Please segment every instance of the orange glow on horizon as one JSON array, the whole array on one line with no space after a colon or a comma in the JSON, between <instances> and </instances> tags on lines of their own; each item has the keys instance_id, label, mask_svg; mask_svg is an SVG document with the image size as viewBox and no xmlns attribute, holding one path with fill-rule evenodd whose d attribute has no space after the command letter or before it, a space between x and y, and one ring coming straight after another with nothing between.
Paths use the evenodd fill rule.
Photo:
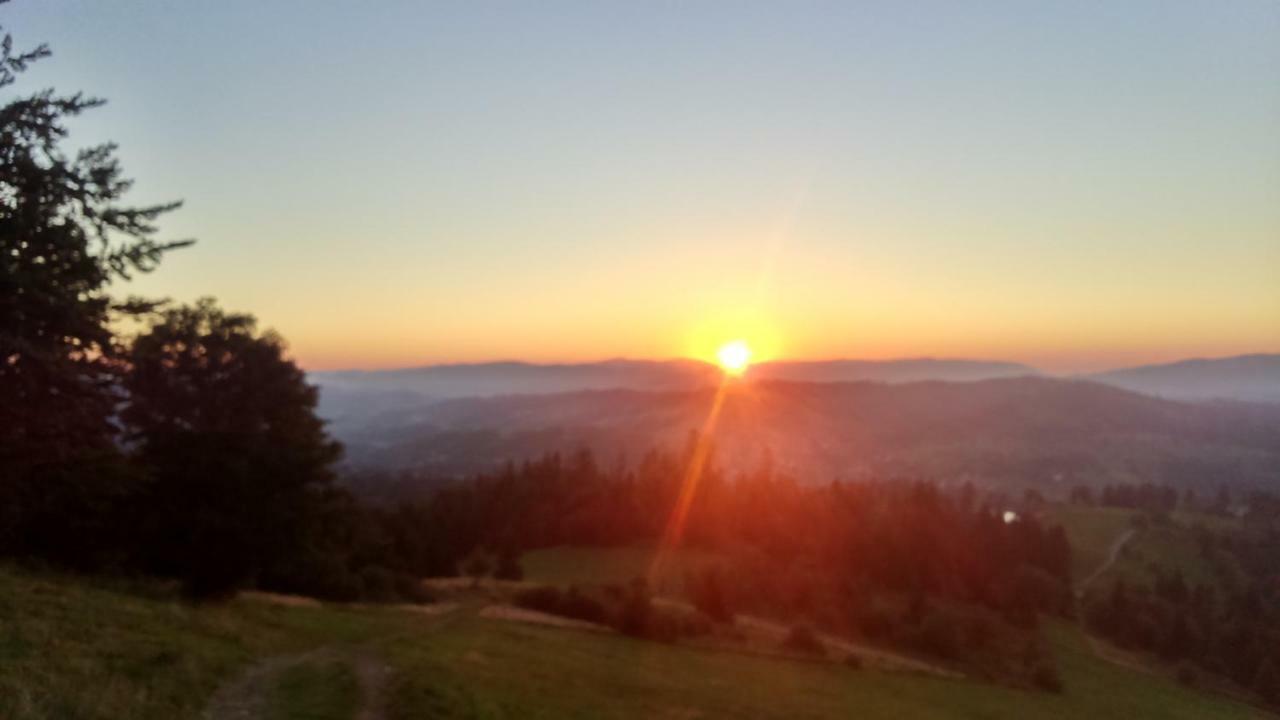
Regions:
<instances>
[{"instance_id":1,"label":"orange glow on horizon","mask_svg":"<svg viewBox=\"0 0 1280 720\"><path fill-rule=\"evenodd\" d=\"M746 342L741 340L734 340L722 346L717 352L717 359L721 367L727 374L737 376L743 374L750 364L752 357L752 351Z\"/></svg>"}]
</instances>

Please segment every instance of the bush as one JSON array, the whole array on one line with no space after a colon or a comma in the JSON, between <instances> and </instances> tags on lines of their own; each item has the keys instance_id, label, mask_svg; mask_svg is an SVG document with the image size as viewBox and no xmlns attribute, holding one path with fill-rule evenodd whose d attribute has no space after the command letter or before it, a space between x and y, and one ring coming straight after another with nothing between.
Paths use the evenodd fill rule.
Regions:
<instances>
[{"instance_id":1,"label":"bush","mask_svg":"<svg viewBox=\"0 0 1280 720\"><path fill-rule=\"evenodd\" d=\"M624 634L636 637L655 637L655 632L661 629L654 626L653 619L651 600L646 581L638 578L633 581L623 597L621 608L614 627Z\"/></svg>"},{"instance_id":2,"label":"bush","mask_svg":"<svg viewBox=\"0 0 1280 720\"><path fill-rule=\"evenodd\" d=\"M916 635L916 643L922 651L944 658L953 658L958 654L959 646L957 625L958 621L952 614L939 611L931 611L924 618Z\"/></svg>"},{"instance_id":3,"label":"bush","mask_svg":"<svg viewBox=\"0 0 1280 720\"><path fill-rule=\"evenodd\" d=\"M389 570L380 566L366 566L360 570L359 574L363 587L362 599L374 602L391 602L398 599L395 575Z\"/></svg>"},{"instance_id":4,"label":"bush","mask_svg":"<svg viewBox=\"0 0 1280 720\"><path fill-rule=\"evenodd\" d=\"M331 602L354 602L360 600L364 593L364 586L361 576L351 572L344 560L336 555L314 552L300 554L293 563L280 563L258 579L258 587L268 591L303 595Z\"/></svg>"},{"instance_id":5,"label":"bush","mask_svg":"<svg viewBox=\"0 0 1280 720\"><path fill-rule=\"evenodd\" d=\"M479 579L487 576L492 572L493 564L489 555L479 548L475 548L461 563L461 569L464 574L478 581Z\"/></svg>"},{"instance_id":6,"label":"bush","mask_svg":"<svg viewBox=\"0 0 1280 720\"><path fill-rule=\"evenodd\" d=\"M523 571L518 558L515 552L505 548L498 556L494 573L496 579L511 581L518 581L522 580L524 576Z\"/></svg>"},{"instance_id":7,"label":"bush","mask_svg":"<svg viewBox=\"0 0 1280 720\"><path fill-rule=\"evenodd\" d=\"M888 640L894 636L896 625L894 613L886 608L879 605L873 604L861 610L858 614L855 621L858 630L867 638L873 640Z\"/></svg>"},{"instance_id":8,"label":"bush","mask_svg":"<svg viewBox=\"0 0 1280 720\"><path fill-rule=\"evenodd\" d=\"M413 603L422 604L435 602L437 597L415 576L404 573L396 573L395 578L395 587L397 596L402 600Z\"/></svg>"},{"instance_id":9,"label":"bush","mask_svg":"<svg viewBox=\"0 0 1280 720\"><path fill-rule=\"evenodd\" d=\"M690 577L688 583L694 606L713 621L731 623L734 618L727 599L721 572L717 569L711 568L702 573Z\"/></svg>"},{"instance_id":10,"label":"bush","mask_svg":"<svg viewBox=\"0 0 1280 720\"><path fill-rule=\"evenodd\" d=\"M966 618L963 627L963 641L967 647L980 651L988 648L992 643L998 631L997 621L984 612L978 612Z\"/></svg>"},{"instance_id":11,"label":"bush","mask_svg":"<svg viewBox=\"0 0 1280 720\"><path fill-rule=\"evenodd\" d=\"M824 646L813 630L808 625L798 624L792 626L781 646L788 651L809 655L825 656L826 652Z\"/></svg>"},{"instance_id":12,"label":"bush","mask_svg":"<svg viewBox=\"0 0 1280 720\"><path fill-rule=\"evenodd\" d=\"M564 605L560 589L549 586L541 586L521 591L514 595L513 600L517 606L533 610L555 614L560 614L560 608Z\"/></svg>"},{"instance_id":13,"label":"bush","mask_svg":"<svg viewBox=\"0 0 1280 720\"><path fill-rule=\"evenodd\" d=\"M1061 681L1051 656L1047 655L1039 643L1032 641L1024 648L1022 661L1029 674L1030 680L1035 687L1050 692L1060 692L1062 688Z\"/></svg>"},{"instance_id":14,"label":"bush","mask_svg":"<svg viewBox=\"0 0 1280 720\"><path fill-rule=\"evenodd\" d=\"M521 591L514 596L514 601L517 606L567 618L601 624L605 624L608 619L608 614L603 604L579 591L576 587L571 587L566 593L554 587L544 586Z\"/></svg>"}]
</instances>

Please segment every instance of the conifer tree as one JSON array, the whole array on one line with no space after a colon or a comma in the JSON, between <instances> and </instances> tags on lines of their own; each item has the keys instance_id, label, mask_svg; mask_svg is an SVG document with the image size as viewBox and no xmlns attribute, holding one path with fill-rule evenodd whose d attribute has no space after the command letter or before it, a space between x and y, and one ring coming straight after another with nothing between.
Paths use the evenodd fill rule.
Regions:
<instances>
[{"instance_id":1,"label":"conifer tree","mask_svg":"<svg viewBox=\"0 0 1280 720\"><path fill-rule=\"evenodd\" d=\"M103 458L117 457L113 419L117 401L119 345L110 325L113 318L145 311L148 304L136 299L118 301L110 295L110 284L153 269L167 251L190 243L157 241L156 220L179 203L136 207L123 202L132 182L124 177L112 143L71 151L64 148L69 120L103 104L102 99L45 89L26 94L9 93L29 65L50 55L47 45L20 51L6 32L0 43L0 125L0 551L41 552L43 548L24 546L59 523L59 514L72 511L93 512L103 489L97 480L113 473L101 469Z\"/></svg>"}]
</instances>

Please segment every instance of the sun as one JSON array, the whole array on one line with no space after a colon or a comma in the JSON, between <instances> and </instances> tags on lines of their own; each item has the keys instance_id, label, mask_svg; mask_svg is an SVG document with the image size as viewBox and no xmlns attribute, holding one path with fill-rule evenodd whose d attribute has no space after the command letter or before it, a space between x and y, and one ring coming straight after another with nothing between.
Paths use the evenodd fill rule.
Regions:
<instances>
[{"instance_id":1,"label":"sun","mask_svg":"<svg viewBox=\"0 0 1280 720\"><path fill-rule=\"evenodd\" d=\"M752 351L745 341L735 340L720 347L717 352L717 358L720 365L727 374L734 375L741 375L748 367L751 361Z\"/></svg>"}]
</instances>

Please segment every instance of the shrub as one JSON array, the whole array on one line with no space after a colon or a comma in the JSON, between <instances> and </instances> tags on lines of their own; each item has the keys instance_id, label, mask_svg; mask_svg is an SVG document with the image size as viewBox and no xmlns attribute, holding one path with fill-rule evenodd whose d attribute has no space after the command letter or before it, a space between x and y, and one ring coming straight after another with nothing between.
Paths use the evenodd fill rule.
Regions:
<instances>
[{"instance_id":1,"label":"shrub","mask_svg":"<svg viewBox=\"0 0 1280 720\"><path fill-rule=\"evenodd\" d=\"M879 605L873 604L861 610L858 614L855 621L858 630L866 637L873 640L886 640L893 637L896 625L894 613Z\"/></svg>"},{"instance_id":2,"label":"shrub","mask_svg":"<svg viewBox=\"0 0 1280 720\"><path fill-rule=\"evenodd\" d=\"M646 581L638 578L631 583L623 598L621 608L615 624L616 629L625 634L637 637L653 637L654 633L658 628L654 627L651 600Z\"/></svg>"},{"instance_id":3,"label":"shrub","mask_svg":"<svg viewBox=\"0 0 1280 720\"><path fill-rule=\"evenodd\" d=\"M522 580L524 576L523 571L518 558L515 552L505 548L498 556L494 573L494 577L501 580L516 581Z\"/></svg>"},{"instance_id":4,"label":"shrub","mask_svg":"<svg viewBox=\"0 0 1280 720\"><path fill-rule=\"evenodd\" d=\"M517 606L563 617L595 623L603 624L609 619L605 607L598 601L580 592L576 587L572 587L566 592L550 586L543 586L521 591L514 596L514 601Z\"/></svg>"},{"instance_id":5,"label":"shrub","mask_svg":"<svg viewBox=\"0 0 1280 720\"><path fill-rule=\"evenodd\" d=\"M717 569L712 568L690 578L689 586L694 606L705 615L716 622L732 622L734 616L727 599L721 572Z\"/></svg>"},{"instance_id":6,"label":"shrub","mask_svg":"<svg viewBox=\"0 0 1280 720\"><path fill-rule=\"evenodd\" d=\"M584 594L575 586L571 586L563 596L562 605L563 610L560 614L576 619L602 624L607 622L608 616L605 606L597 600Z\"/></svg>"},{"instance_id":7,"label":"shrub","mask_svg":"<svg viewBox=\"0 0 1280 720\"><path fill-rule=\"evenodd\" d=\"M390 602L398 599L395 576L390 570L380 566L366 566L360 570L359 574L363 587L362 599L374 602Z\"/></svg>"},{"instance_id":8,"label":"shrub","mask_svg":"<svg viewBox=\"0 0 1280 720\"><path fill-rule=\"evenodd\" d=\"M512 599L517 606L548 613L558 614L563 602L560 590L550 586L540 586L517 592Z\"/></svg>"},{"instance_id":9,"label":"shrub","mask_svg":"<svg viewBox=\"0 0 1280 720\"><path fill-rule=\"evenodd\" d=\"M931 611L924 618L916 635L917 643L920 649L928 653L944 658L953 658L958 654L959 644L957 626L957 620L952 614L939 611Z\"/></svg>"},{"instance_id":10,"label":"shrub","mask_svg":"<svg viewBox=\"0 0 1280 720\"><path fill-rule=\"evenodd\" d=\"M435 602L435 596L417 577L404 573L397 573L394 578L396 593L399 598L408 602L422 604Z\"/></svg>"},{"instance_id":11,"label":"shrub","mask_svg":"<svg viewBox=\"0 0 1280 720\"><path fill-rule=\"evenodd\" d=\"M491 572L493 567L490 556L479 548L475 548L463 561L461 565L461 569L464 574L478 581L480 578L488 576Z\"/></svg>"}]
</instances>

